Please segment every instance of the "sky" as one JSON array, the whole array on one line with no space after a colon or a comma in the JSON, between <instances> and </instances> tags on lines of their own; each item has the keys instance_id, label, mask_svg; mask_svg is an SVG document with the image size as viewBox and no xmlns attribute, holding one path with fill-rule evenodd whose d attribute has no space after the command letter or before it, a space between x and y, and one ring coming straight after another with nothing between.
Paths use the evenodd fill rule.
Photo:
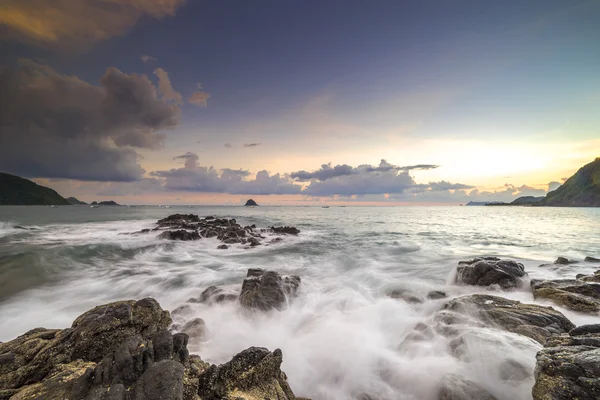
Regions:
<instances>
[{"instance_id":1,"label":"sky","mask_svg":"<svg viewBox=\"0 0 600 400\"><path fill-rule=\"evenodd\" d=\"M0 171L22 176L84 201L112 199L124 204L242 204L250 197L262 204L349 204L402 205L461 204L470 201L509 201L524 195L543 196L600 154L600 1L528 0L489 1L473 0L376 1L332 0L246 1L218 0L3 0L0 11Z\"/></svg>"}]
</instances>

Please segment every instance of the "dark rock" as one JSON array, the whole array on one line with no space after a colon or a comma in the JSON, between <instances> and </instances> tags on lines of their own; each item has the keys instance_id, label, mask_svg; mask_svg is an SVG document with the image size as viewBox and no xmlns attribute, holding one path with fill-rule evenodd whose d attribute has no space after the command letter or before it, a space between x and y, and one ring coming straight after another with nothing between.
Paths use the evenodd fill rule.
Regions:
<instances>
[{"instance_id":1,"label":"dark rock","mask_svg":"<svg viewBox=\"0 0 600 400\"><path fill-rule=\"evenodd\" d=\"M569 400L573 399L584 400L595 400L600 398L600 333L594 332L596 328L587 328L580 331L586 335L579 335L576 330L574 335L565 334L549 339L545 346L536 356L537 360L535 371L535 384L532 390L533 400Z\"/></svg>"},{"instance_id":2,"label":"dark rock","mask_svg":"<svg viewBox=\"0 0 600 400\"><path fill-rule=\"evenodd\" d=\"M563 257L559 257L555 260L554 264L566 265L576 263L576 261L572 261L567 259L568 258Z\"/></svg>"},{"instance_id":3,"label":"dark rock","mask_svg":"<svg viewBox=\"0 0 600 400\"><path fill-rule=\"evenodd\" d=\"M164 239L185 241L198 240L200 239L200 234L196 231L189 231L182 229L181 230L165 231L159 234L159 238Z\"/></svg>"},{"instance_id":4,"label":"dark rock","mask_svg":"<svg viewBox=\"0 0 600 400\"><path fill-rule=\"evenodd\" d=\"M489 258L476 259L460 262L457 268L456 283L462 284L482 286L487 286L496 284L505 289L517 287L523 277L527 276L524 270L524 265L511 260L500 260L494 257L487 257Z\"/></svg>"},{"instance_id":5,"label":"dark rock","mask_svg":"<svg viewBox=\"0 0 600 400\"><path fill-rule=\"evenodd\" d=\"M389 295L391 298L396 299L400 299L406 301L407 303L414 304L419 304L423 303L423 300L408 290L404 289L397 289L392 291Z\"/></svg>"},{"instance_id":6,"label":"dark rock","mask_svg":"<svg viewBox=\"0 0 600 400\"><path fill-rule=\"evenodd\" d=\"M228 249L228 245L224 244L222 245L220 245L216 248L219 249L224 249L224 250Z\"/></svg>"},{"instance_id":7,"label":"dark rock","mask_svg":"<svg viewBox=\"0 0 600 400\"><path fill-rule=\"evenodd\" d=\"M171 359L173 352L174 347L173 342L173 336L169 331L165 329L160 331L153 335L152 339L153 343L154 353L154 361L159 362L165 360Z\"/></svg>"},{"instance_id":8,"label":"dark rock","mask_svg":"<svg viewBox=\"0 0 600 400\"><path fill-rule=\"evenodd\" d=\"M498 400L482 387L473 382L463 378L459 375L455 374L448 374L443 377L439 385L437 400L442 400Z\"/></svg>"},{"instance_id":9,"label":"dark rock","mask_svg":"<svg viewBox=\"0 0 600 400\"><path fill-rule=\"evenodd\" d=\"M248 199L246 203L245 202L245 206L249 207L252 206L258 206L258 204L252 199Z\"/></svg>"},{"instance_id":10,"label":"dark rock","mask_svg":"<svg viewBox=\"0 0 600 400\"><path fill-rule=\"evenodd\" d=\"M259 240L253 237L249 237L251 238L248 238L248 242L252 247L257 246L261 244Z\"/></svg>"},{"instance_id":11,"label":"dark rock","mask_svg":"<svg viewBox=\"0 0 600 400\"><path fill-rule=\"evenodd\" d=\"M140 377L135 386L133 400L183 400L183 385L184 367L181 363L171 360L165 360L154 364Z\"/></svg>"},{"instance_id":12,"label":"dark rock","mask_svg":"<svg viewBox=\"0 0 600 400\"><path fill-rule=\"evenodd\" d=\"M587 325L583 325L575 328L570 331L569 330L569 335L572 336L594 335L600 335L600 324L591 324Z\"/></svg>"},{"instance_id":13,"label":"dark rock","mask_svg":"<svg viewBox=\"0 0 600 400\"><path fill-rule=\"evenodd\" d=\"M295 227L288 226L276 227L275 226L271 227L272 232L283 234L289 234L296 235L300 233L300 230Z\"/></svg>"},{"instance_id":14,"label":"dark rock","mask_svg":"<svg viewBox=\"0 0 600 400\"><path fill-rule=\"evenodd\" d=\"M266 348L251 347L234 356L232 360L219 366L213 365L200 376L198 393L202 400L243 399L262 399L297 400L288 384L286 376L280 369L282 361L282 352L278 349L270 353Z\"/></svg>"},{"instance_id":15,"label":"dark rock","mask_svg":"<svg viewBox=\"0 0 600 400\"><path fill-rule=\"evenodd\" d=\"M181 330L191 338L195 340L202 339L205 334L205 329L206 329L204 320L201 318L194 318L194 319L186 323Z\"/></svg>"},{"instance_id":16,"label":"dark rock","mask_svg":"<svg viewBox=\"0 0 600 400\"><path fill-rule=\"evenodd\" d=\"M486 323L507 331L524 335L542 343L549 337L554 334L566 333L576 326L562 314L550 307L531 304L523 304L518 301L510 300L500 297L481 294L475 294L455 298L445 305L445 311L451 311L468 317L473 316ZM447 325L453 325L452 314L445 316ZM459 319L458 323L471 323L468 319Z\"/></svg>"},{"instance_id":17,"label":"dark rock","mask_svg":"<svg viewBox=\"0 0 600 400\"><path fill-rule=\"evenodd\" d=\"M578 312L591 313L596 313L600 312L600 284L584 281L581 279L564 279L562 280L553 280L532 282L532 288L535 299L547 299L551 300L555 303Z\"/></svg>"},{"instance_id":18,"label":"dark rock","mask_svg":"<svg viewBox=\"0 0 600 400\"><path fill-rule=\"evenodd\" d=\"M586 256L584 260L584 261L588 262L592 262L595 263L600 262L600 259L598 258L593 257L589 256Z\"/></svg>"},{"instance_id":19,"label":"dark rock","mask_svg":"<svg viewBox=\"0 0 600 400\"><path fill-rule=\"evenodd\" d=\"M437 291L431 291L427 294L427 298L433 300L445 298L447 297L447 294L445 292L435 290Z\"/></svg>"},{"instance_id":20,"label":"dark rock","mask_svg":"<svg viewBox=\"0 0 600 400\"><path fill-rule=\"evenodd\" d=\"M299 276L283 277L274 271L265 271L257 269L252 269L248 271L248 277L244 280L239 298L242 306L267 311L273 309L281 309L285 308L288 297L294 296L300 284L301 280Z\"/></svg>"}]
</instances>

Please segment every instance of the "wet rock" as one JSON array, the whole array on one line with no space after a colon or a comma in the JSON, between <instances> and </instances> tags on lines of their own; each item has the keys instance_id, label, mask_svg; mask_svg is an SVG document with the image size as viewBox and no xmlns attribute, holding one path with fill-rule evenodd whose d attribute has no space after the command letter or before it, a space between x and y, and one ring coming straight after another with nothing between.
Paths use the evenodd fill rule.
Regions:
<instances>
[{"instance_id":1,"label":"wet rock","mask_svg":"<svg viewBox=\"0 0 600 400\"><path fill-rule=\"evenodd\" d=\"M189 231L181 229L182 230L166 231L159 234L159 239L177 240L184 241L199 240L201 235L196 231Z\"/></svg>"},{"instance_id":2,"label":"wet rock","mask_svg":"<svg viewBox=\"0 0 600 400\"><path fill-rule=\"evenodd\" d=\"M219 249L224 249L224 250L228 249L228 245L224 244L222 245L220 245L216 248Z\"/></svg>"},{"instance_id":3,"label":"wet rock","mask_svg":"<svg viewBox=\"0 0 600 400\"><path fill-rule=\"evenodd\" d=\"M274 271L266 271L258 269L250 269L248 272L248 277L244 280L239 298L242 306L266 311L273 309L282 309L286 306L288 297L293 297L296 293L301 281L300 277L296 276L283 277L278 273Z\"/></svg>"},{"instance_id":4,"label":"wet rock","mask_svg":"<svg viewBox=\"0 0 600 400\"><path fill-rule=\"evenodd\" d=\"M595 270L594 274L587 275L583 274L578 274L575 278L585 282L587 282L600 283L600 269L596 271Z\"/></svg>"},{"instance_id":5,"label":"wet rock","mask_svg":"<svg viewBox=\"0 0 600 400\"><path fill-rule=\"evenodd\" d=\"M200 376L198 393L202 400L241 399L262 399L297 400L287 382L287 378L280 368L282 361L282 352L278 349L272 352L260 347L251 347L234 356L232 360L219 366L213 365Z\"/></svg>"},{"instance_id":6,"label":"wet rock","mask_svg":"<svg viewBox=\"0 0 600 400\"><path fill-rule=\"evenodd\" d=\"M600 335L600 324L591 324L587 325L583 325L575 328L570 331L569 330L569 335L572 336L593 335Z\"/></svg>"},{"instance_id":7,"label":"wet rock","mask_svg":"<svg viewBox=\"0 0 600 400\"><path fill-rule=\"evenodd\" d=\"M499 367L499 374L501 379L505 381L522 381L531 377L532 371L526 366L513 359L508 359L501 363Z\"/></svg>"},{"instance_id":8,"label":"wet rock","mask_svg":"<svg viewBox=\"0 0 600 400\"><path fill-rule=\"evenodd\" d=\"M575 329L572 334L565 334L549 339L544 348L538 352L536 357L537 361L535 371L535 384L532 390L533 400L569 400L573 399L584 400L595 400L600 398L600 333L596 332L596 327L583 328L579 332Z\"/></svg>"},{"instance_id":9,"label":"wet rock","mask_svg":"<svg viewBox=\"0 0 600 400\"><path fill-rule=\"evenodd\" d=\"M257 246L261 244L259 240L254 237L250 237L248 240L248 242L252 247Z\"/></svg>"},{"instance_id":10,"label":"wet rock","mask_svg":"<svg viewBox=\"0 0 600 400\"><path fill-rule=\"evenodd\" d=\"M502 260L495 257L487 257L485 258L478 258L471 260L459 262L455 283L462 284L481 286L499 285L501 288L506 289L517 287L523 278L527 276L524 270L524 266L520 263L510 260Z\"/></svg>"},{"instance_id":11,"label":"wet rock","mask_svg":"<svg viewBox=\"0 0 600 400\"><path fill-rule=\"evenodd\" d=\"M600 284L584 281L581 279L563 279L561 280L533 281L531 286L533 293L535 299L547 299L552 301L557 304L576 311L586 313L600 313Z\"/></svg>"},{"instance_id":12,"label":"wet rock","mask_svg":"<svg viewBox=\"0 0 600 400\"><path fill-rule=\"evenodd\" d=\"M576 261L573 261L568 259L564 257L560 257L560 255L554 262L554 264L565 265L576 263Z\"/></svg>"},{"instance_id":13,"label":"wet rock","mask_svg":"<svg viewBox=\"0 0 600 400\"><path fill-rule=\"evenodd\" d=\"M475 383L464 378L456 374L448 374L443 377L439 385L437 400L497 400L495 397L483 388Z\"/></svg>"},{"instance_id":14,"label":"wet rock","mask_svg":"<svg viewBox=\"0 0 600 400\"><path fill-rule=\"evenodd\" d=\"M586 256L584 260L585 261L587 262L600 263L600 259L598 258L593 257L589 256Z\"/></svg>"},{"instance_id":15,"label":"wet rock","mask_svg":"<svg viewBox=\"0 0 600 400\"><path fill-rule=\"evenodd\" d=\"M413 293L406 289L394 289L389 295L391 298L396 299L400 299L406 301L407 303L414 304L419 304L423 303L423 300L419 297Z\"/></svg>"},{"instance_id":16,"label":"wet rock","mask_svg":"<svg viewBox=\"0 0 600 400\"><path fill-rule=\"evenodd\" d=\"M184 367L181 363L171 360L165 360L154 364L140 377L135 386L133 400L183 400L183 383Z\"/></svg>"},{"instance_id":17,"label":"wet rock","mask_svg":"<svg viewBox=\"0 0 600 400\"><path fill-rule=\"evenodd\" d=\"M447 297L447 294L445 292L435 290L437 291L431 291L427 294L427 298L433 300L445 298Z\"/></svg>"},{"instance_id":18,"label":"wet rock","mask_svg":"<svg viewBox=\"0 0 600 400\"><path fill-rule=\"evenodd\" d=\"M204 338L205 332L205 321L201 318L194 318L194 319L186 323L181 330L182 332L187 334L191 338L196 340Z\"/></svg>"},{"instance_id":19,"label":"wet rock","mask_svg":"<svg viewBox=\"0 0 600 400\"><path fill-rule=\"evenodd\" d=\"M285 234L298 235L301 231L295 227L288 226L276 227L274 226L270 229L275 233Z\"/></svg>"},{"instance_id":20,"label":"wet rock","mask_svg":"<svg viewBox=\"0 0 600 400\"><path fill-rule=\"evenodd\" d=\"M444 311L449 311L469 317L473 316L486 323L507 331L525 335L543 344L550 335L565 333L574 328L574 324L561 313L553 308L532 304L526 304L496 296L480 294L475 294L456 298L447 303ZM446 317L447 325L452 325L453 321L449 320L452 314ZM471 323L467 320L458 319L459 323Z\"/></svg>"}]
</instances>

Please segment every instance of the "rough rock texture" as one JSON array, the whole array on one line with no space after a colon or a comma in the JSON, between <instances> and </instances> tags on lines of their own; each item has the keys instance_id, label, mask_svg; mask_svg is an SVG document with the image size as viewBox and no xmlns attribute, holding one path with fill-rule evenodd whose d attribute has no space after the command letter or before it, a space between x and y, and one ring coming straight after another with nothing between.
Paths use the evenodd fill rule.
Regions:
<instances>
[{"instance_id":1,"label":"rough rock texture","mask_svg":"<svg viewBox=\"0 0 600 400\"><path fill-rule=\"evenodd\" d=\"M199 394L202 400L235 400L242 399L247 400L262 399L285 400L295 400L296 398L288 384L286 375L280 369L282 358L282 352L278 349L272 352L260 347L251 347L234 356L232 360L219 366L212 366L200 376L200 387Z\"/></svg>"},{"instance_id":2,"label":"rough rock texture","mask_svg":"<svg viewBox=\"0 0 600 400\"><path fill-rule=\"evenodd\" d=\"M496 284L505 289L517 287L522 279L527 276L524 270L524 265L511 260L502 260L496 257L484 257L466 261L461 261L457 268L456 283L463 284L481 286L487 286Z\"/></svg>"},{"instance_id":3,"label":"rough rock texture","mask_svg":"<svg viewBox=\"0 0 600 400\"><path fill-rule=\"evenodd\" d=\"M474 382L467 380L456 374L448 374L443 377L439 385L438 400L497 400L495 397Z\"/></svg>"},{"instance_id":4,"label":"rough rock texture","mask_svg":"<svg viewBox=\"0 0 600 400\"><path fill-rule=\"evenodd\" d=\"M537 355L537 362L535 370L535 376L536 382L532 390L533 400L596 400L600 398L600 325L588 325L579 327L566 334L551 338Z\"/></svg>"},{"instance_id":5,"label":"rough rock texture","mask_svg":"<svg viewBox=\"0 0 600 400\"><path fill-rule=\"evenodd\" d=\"M167 329L171 323L169 312L162 309L154 299L147 298L139 301L121 301L97 307L83 314L75 320L72 327L64 330L34 329L9 342L0 343L0 400L200 400L199 393L222 393L233 397L215 397L211 398L260 399L295 399L280 368L282 356L279 350L272 353L260 348L261 357L243 354L255 354L253 348L241 353L229 363L230 367L210 367L197 356L190 356L187 348L189 336L185 333L172 334ZM204 322L197 318L184 327L192 333L203 334ZM220 371L215 381L208 378L207 371ZM224 392L219 388L227 388L228 392Z\"/></svg>"},{"instance_id":6,"label":"rough rock texture","mask_svg":"<svg viewBox=\"0 0 600 400\"><path fill-rule=\"evenodd\" d=\"M260 240L265 239L264 233L275 235L284 236L290 234L296 235L301 232L295 227L274 227L263 229L257 229L255 225L247 226L242 226L234 219L220 218L216 218L212 216L201 218L197 215L191 214L173 214L157 221L156 227L152 229L144 229L140 231L126 234L145 234L150 232L161 231L158 236L162 239L187 241L194 240L200 240L203 238L216 238L224 244L218 246L217 249L228 249L229 245L236 244L244 245L248 248L263 244ZM276 243L282 239L278 237L268 243Z\"/></svg>"},{"instance_id":7,"label":"rough rock texture","mask_svg":"<svg viewBox=\"0 0 600 400\"><path fill-rule=\"evenodd\" d=\"M590 276L580 276L580 279L568 279L541 281L532 281L531 284L535 299L547 299L551 300L555 303L578 312L591 313L600 313L600 283L595 283L596 275Z\"/></svg>"},{"instance_id":8,"label":"rough rock texture","mask_svg":"<svg viewBox=\"0 0 600 400\"><path fill-rule=\"evenodd\" d=\"M600 269L596 271L595 270L594 274L589 275L579 274L575 277L578 279L584 282L591 282L600 283Z\"/></svg>"},{"instance_id":9,"label":"rough rock texture","mask_svg":"<svg viewBox=\"0 0 600 400\"><path fill-rule=\"evenodd\" d=\"M541 343L545 342L547 338L555 334L565 333L576 327L564 315L551 307L547 307L531 304L524 304L520 302L495 296L480 294L474 294L453 299L445 305L445 310L441 313L439 318L443 318L446 325L452 325L456 323L471 323L468 318L473 316L479 320L510 332L517 333L531 338ZM448 315L448 311L454 312Z\"/></svg>"},{"instance_id":10,"label":"rough rock texture","mask_svg":"<svg viewBox=\"0 0 600 400\"><path fill-rule=\"evenodd\" d=\"M241 292L239 298L242 306L266 311L273 309L282 309L286 307L288 298L293 297L296 293L301 281L300 276L289 276L283 277L278 273L274 271L258 269L248 269L247 277L243 282Z\"/></svg>"},{"instance_id":11,"label":"rough rock texture","mask_svg":"<svg viewBox=\"0 0 600 400\"><path fill-rule=\"evenodd\" d=\"M234 301L238 299L238 295L232 293L228 293L223 289L213 285L205 289L201 294L199 298L192 298L188 300L188 302L195 303L205 303L209 304L226 302L230 301Z\"/></svg>"}]
</instances>

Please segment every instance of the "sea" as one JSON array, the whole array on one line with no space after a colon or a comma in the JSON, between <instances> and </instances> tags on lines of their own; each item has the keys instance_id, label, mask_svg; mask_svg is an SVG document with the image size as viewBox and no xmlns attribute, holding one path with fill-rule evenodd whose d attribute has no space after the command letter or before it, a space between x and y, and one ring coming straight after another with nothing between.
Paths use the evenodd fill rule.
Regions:
<instances>
[{"instance_id":1,"label":"sea","mask_svg":"<svg viewBox=\"0 0 600 400\"><path fill-rule=\"evenodd\" d=\"M35 327L68 328L77 316L95 306L119 300L153 297L166 309L174 310L186 304L190 305L173 317L177 324L200 316L206 323L205 337L189 346L207 362L221 364L251 345L283 350L283 369L295 394L317 400L435 400L440 379L450 372L475 382L501 400L530 399L536 354L542 345L526 337L485 326L475 328L467 343L467 355L454 356L448 338L439 335L427 340L412 339L411 333L417 323L431 324L434 317L449 299L471 293L489 293L529 303L552 304L534 300L528 284L512 291L454 285L457 262L479 256L496 256L521 261L531 279L573 278L577 273L593 273L600 265L581 261L587 256L600 257L600 208L468 207L260 207L222 206L165 207L151 206L91 208L87 206L44 207L0 206L0 341L8 341ZM248 248L232 246L227 250L219 250L216 238L185 242L162 240L156 234L122 235L154 226L157 220L174 213L191 213L203 216L235 218L240 224L261 227L291 225L301 229L299 236L287 236L280 242ZM297 295L284 311L248 312L236 302L207 305L185 303L213 284L237 294L248 268L274 269L284 275L300 275L302 282ZM580 314L555 306L577 325L600 322L600 317ZM421 304L390 298L390 291L404 289L423 299ZM429 301L425 294L433 290L445 291L449 298ZM552 264L559 255L580 262L572 265ZM506 374L506 365L522 365L518 374Z\"/></svg>"}]
</instances>

